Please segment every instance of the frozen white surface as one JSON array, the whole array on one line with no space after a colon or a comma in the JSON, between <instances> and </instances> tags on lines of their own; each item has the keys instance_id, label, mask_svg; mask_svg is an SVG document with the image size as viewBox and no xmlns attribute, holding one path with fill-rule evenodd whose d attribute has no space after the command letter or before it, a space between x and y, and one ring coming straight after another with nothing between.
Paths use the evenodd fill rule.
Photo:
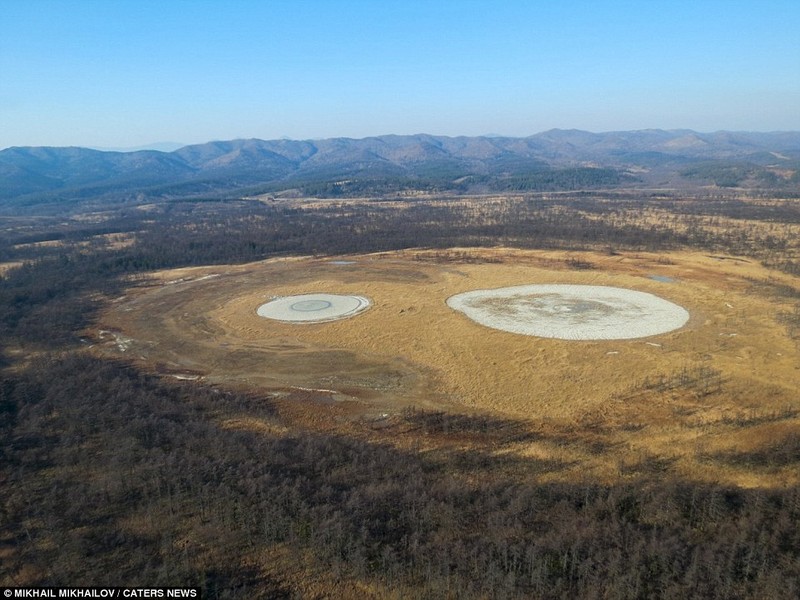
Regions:
<instances>
[{"instance_id":1,"label":"frozen white surface","mask_svg":"<svg viewBox=\"0 0 800 600\"><path fill-rule=\"evenodd\" d=\"M485 326L509 332L541 337L571 340L610 340L640 338L668 332L682 327L689 320L689 314L684 308L649 293L620 288L601 286L548 284L550 285L528 285L466 292L452 296L447 301L448 306Z\"/></svg>"},{"instance_id":2,"label":"frozen white surface","mask_svg":"<svg viewBox=\"0 0 800 600\"><path fill-rule=\"evenodd\" d=\"M311 294L295 295L275 298L257 308L258 316L281 321L299 323L317 323L337 320L353 316L369 308L370 302L367 298L358 296L323 294Z\"/></svg>"}]
</instances>

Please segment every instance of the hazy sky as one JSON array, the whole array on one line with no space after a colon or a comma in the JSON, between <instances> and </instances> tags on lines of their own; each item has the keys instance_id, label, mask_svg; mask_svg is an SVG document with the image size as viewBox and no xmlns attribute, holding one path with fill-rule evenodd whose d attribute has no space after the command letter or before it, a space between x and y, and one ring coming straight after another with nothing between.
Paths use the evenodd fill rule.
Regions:
<instances>
[{"instance_id":1,"label":"hazy sky","mask_svg":"<svg viewBox=\"0 0 800 600\"><path fill-rule=\"evenodd\" d=\"M699 130L800 130L800 0L631 0L492 0L356 1L334 0L1 0L0 5L0 148L15 145L130 147L165 141L190 143L246 137L299 139L422 132L445 135L497 134L523 136L556 127L600 131L654 128L689 128Z\"/></svg>"}]
</instances>

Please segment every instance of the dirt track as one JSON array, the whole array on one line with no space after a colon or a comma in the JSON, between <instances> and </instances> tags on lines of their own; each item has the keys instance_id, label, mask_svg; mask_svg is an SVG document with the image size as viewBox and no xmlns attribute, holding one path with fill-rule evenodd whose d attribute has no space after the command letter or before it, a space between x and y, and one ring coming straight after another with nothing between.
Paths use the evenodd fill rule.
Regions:
<instances>
[{"instance_id":1,"label":"dirt track","mask_svg":"<svg viewBox=\"0 0 800 600\"><path fill-rule=\"evenodd\" d=\"M782 434L794 421L761 419L743 438L723 426L736 416L773 414L797 402L800 379L798 348L775 318L791 304L773 295L769 283L791 283L791 279L744 260L693 253L664 256L644 254L580 254L581 269L575 269L575 255L497 249L395 253L346 258L354 264L339 264L333 259L287 259L237 266L184 269L154 274L152 281L111 304L98 327L102 350L140 360L149 367L181 377L201 377L208 382L265 389L281 395L305 393L362 415L392 414L409 405L458 411L487 411L505 417L560 427L597 425L624 435L625 444L653 456L697 454L698 439L713 429L722 433L703 437L704 449L743 449ZM683 329L645 339L606 341L570 341L529 337L485 328L445 305L447 297L464 291L533 283L556 283L616 286L652 293L686 308L692 317ZM282 323L257 317L256 310L268 297L316 292L367 296L373 304L370 310L348 320L317 324ZM515 450L536 455L557 450L528 444ZM692 474L711 478L716 467L703 474L703 466L692 459ZM746 473L731 476L742 484L758 484ZM570 450L561 448L562 459L570 459Z\"/></svg>"}]
</instances>

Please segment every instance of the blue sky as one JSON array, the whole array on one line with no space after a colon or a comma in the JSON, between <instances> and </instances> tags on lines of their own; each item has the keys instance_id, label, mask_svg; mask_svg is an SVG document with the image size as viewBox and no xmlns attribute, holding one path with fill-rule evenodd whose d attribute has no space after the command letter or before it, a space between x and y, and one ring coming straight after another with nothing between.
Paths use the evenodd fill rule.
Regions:
<instances>
[{"instance_id":1,"label":"blue sky","mask_svg":"<svg viewBox=\"0 0 800 600\"><path fill-rule=\"evenodd\" d=\"M218 0L1 0L0 5L0 148L16 145L132 147L163 141L191 143L247 137L303 139L422 132L444 135L496 134L525 136L555 127L604 131L652 128L700 130L800 130L800 0L634 0L472 1Z\"/></svg>"}]
</instances>

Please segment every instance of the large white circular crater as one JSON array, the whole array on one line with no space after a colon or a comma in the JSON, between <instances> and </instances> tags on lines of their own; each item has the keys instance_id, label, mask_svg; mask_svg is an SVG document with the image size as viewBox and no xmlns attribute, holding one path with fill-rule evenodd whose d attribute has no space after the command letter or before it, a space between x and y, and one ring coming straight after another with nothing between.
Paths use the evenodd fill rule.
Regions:
<instances>
[{"instance_id":1,"label":"large white circular crater","mask_svg":"<svg viewBox=\"0 0 800 600\"><path fill-rule=\"evenodd\" d=\"M461 293L448 298L447 304L476 322L489 327L509 332L541 337L571 340L610 340L640 338L668 332L682 327L689 320L689 313L682 307L649 293L620 288L601 286L549 284L516 286L489 290L477 290Z\"/></svg>"},{"instance_id":2,"label":"large white circular crater","mask_svg":"<svg viewBox=\"0 0 800 600\"><path fill-rule=\"evenodd\" d=\"M314 323L332 321L350 317L355 315L369 308L370 302L367 298L359 296L323 294L306 294L277 297L262 305L257 310L257 314L262 317L279 321L299 323Z\"/></svg>"}]
</instances>

